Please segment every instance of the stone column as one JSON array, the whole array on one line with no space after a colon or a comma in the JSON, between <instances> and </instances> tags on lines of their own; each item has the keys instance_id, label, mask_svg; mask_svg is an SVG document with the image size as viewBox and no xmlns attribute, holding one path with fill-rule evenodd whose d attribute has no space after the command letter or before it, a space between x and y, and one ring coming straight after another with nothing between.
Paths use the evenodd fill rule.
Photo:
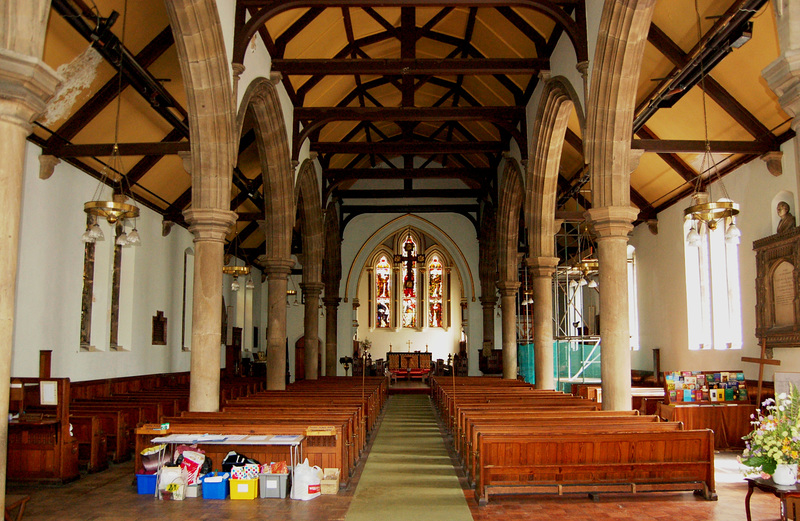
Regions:
<instances>
[{"instance_id":1,"label":"stone column","mask_svg":"<svg viewBox=\"0 0 800 521\"><path fill-rule=\"evenodd\" d=\"M193 298L192 321L190 399L188 408L192 411L218 411L220 391L220 365L222 306L222 272L225 238L237 219L236 214L228 210L204 208L190 209L183 212L185 218L189 225L189 231L194 234L195 255L194 259Z\"/></svg>"},{"instance_id":2,"label":"stone column","mask_svg":"<svg viewBox=\"0 0 800 521\"><path fill-rule=\"evenodd\" d=\"M12 356L18 248L21 213L22 186L24 175L26 140L32 129L31 124L45 109L47 103L61 80L52 69L41 61L45 28L50 9L48 0L31 0L10 6L7 1L0 1L0 12L5 13L0 19L0 40L3 47L0 51L0 159L0 260L0 381L9 382ZM0 386L0 452L0 490L6 490L8 430L9 384ZM5 494L0 496L0 512L5 510Z\"/></svg>"},{"instance_id":3,"label":"stone column","mask_svg":"<svg viewBox=\"0 0 800 521\"><path fill-rule=\"evenodd\" d=\"M305 375L307 380L318 380L320 370L319 357L319 317L318 313L319 307L320 295L324 287L322 283L301 283L300 286L303 292L305 305L304 316L305 356Z\"/></svg>"},{"instance_id":4,"label":"stone column","mask_svg":"<svg viewBox=\"0 0 800 521\"><path fill-rule=\"evenodd\" d=\"M286 386L286 295L288 276L294 266L294 261L290 259L286 260L270 259L265 264L265 271L268 277L268 327L267 350L267 390L284 390Z\"/></svg>"},{"instance_id":5,"label":"stone column","mask_svg":"<svg viewBox=\"0 0 800 521\"><path fill-rule=\"evenodd\" d=\"M559 260L557 257L540 257L527 260L533 284L533 323L534 331L533 335L535 360L535 386L539 389L555 389L553 339L553 297L552 278Z\"/></svg>"},{"instance_id":6,"label":"stone column","mask_svg":"<svg viewBox=\"0 0 800 521\"><path fill-rule=\"evenodd\" d=\"M627 273L627 254L628 234L633 228L632 223L639 211L631 207L603 207L592 209L586 212L587 219L591 221L597 238L599 267L599 294L601 350L601 373L604 410L630 410L632 406L631 395L631 368Z\"/></svg>"},{"instance_id":7,"label":"stone column","mask_svg":"<svg viewBox=\"0 0 800 521\"><path fill-rule=\"evenodd\" d=\"M503 360L503 379L517 379L517 359L516 324L516 297L517 291L521 284L517 281L503 281L497 283L501 296L502 318L502 338Z\"/></svg>"},{"instance_id":8,"label":"stone column","mask_svg":"<svg viewBox=\"0 0 800 521\"><path fill-rule=\"evenodd\" d=\"M325 296L323 300L326 312L325 351L325 376L336 376L337 372L338 354L337 343L338 333L338 306L341 298Z\"/></svg>"},{"instance_id":9,"label":"stone column","mask_svg":"<svg viewBox=\"0 0 800 521\"><path fill-rule=\"evenodd\" d=\"M489 296L481 296L479 299L482 305L483 317L483 337L482 348L489 346L490 350L494 348L494 332L495 328L494 315L494 310L497 300L494 295Z\"/></svg>"},{"instance_id":10,"label":"stone column","mask_svg":"<svg viewBox=\"0 0 800 521\"><path fill-rule=\"evenodd\" d=\"M778 96L780 105L792 118L791 127L796 133L800 133L800 3L795 1L779 0L773 0L775 16L781 55L762 71L762 75L770 88ZM800 160L800 147L795 146L795 161ZM796 181L800 187L800 169L796 169Z\"/></svg>"}]
</instances>

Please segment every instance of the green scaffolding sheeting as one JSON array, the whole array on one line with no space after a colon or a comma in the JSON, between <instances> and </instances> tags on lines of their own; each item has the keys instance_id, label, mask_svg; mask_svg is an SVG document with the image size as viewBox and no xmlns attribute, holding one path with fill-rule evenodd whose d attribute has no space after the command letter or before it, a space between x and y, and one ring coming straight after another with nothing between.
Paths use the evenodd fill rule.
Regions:
<instances>
[{"instance_id":1,"label":"green scaffolding sheeting","mask_svg":"<svg viewBox=\"0 0 800 521\"><path fill-rule=\"evenodd\" d=\"M587 379L600 380L600 347L594 342L566 341L555 341L553 345L555 362L554 376L559 383L559 388L563 390L567 381L578 382ZM526 383L535 384L535 370L534 343L518 344L518 362L519 372Z\"/></svg>"}]
</instances>

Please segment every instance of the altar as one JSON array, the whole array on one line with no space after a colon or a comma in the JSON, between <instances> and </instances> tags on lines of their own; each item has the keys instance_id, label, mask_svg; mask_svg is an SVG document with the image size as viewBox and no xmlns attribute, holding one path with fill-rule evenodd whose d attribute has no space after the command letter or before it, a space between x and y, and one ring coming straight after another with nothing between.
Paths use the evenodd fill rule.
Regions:
<instances>
[{"instance_id":1,"label":"altar","mask_svg":"<svg viewBox=\"0 0 800 521\"><path fill-rule=\"evenodd\" d=\"M430 371L432 358L432 353L415 351L416 352L391 352L386 354L389 371L398 378L407 379L412 379L417 378L424 379Z\"/></svg>"}]
</instances>

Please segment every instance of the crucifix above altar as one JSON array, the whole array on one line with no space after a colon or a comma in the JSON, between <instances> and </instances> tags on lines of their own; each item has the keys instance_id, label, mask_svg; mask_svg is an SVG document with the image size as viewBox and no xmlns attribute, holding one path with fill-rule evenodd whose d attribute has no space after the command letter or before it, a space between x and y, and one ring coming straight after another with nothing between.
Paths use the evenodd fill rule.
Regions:
<instances>
[{"instance_id":1,"label":"crucifix above altar","mask_svg":"<svg viewBox=\"0 0 800 521\"><path fill-rule=\"evenodd\" d=\"M409 234L403 246L405 252L405 255L394 254L394 263L406 263L406 270L403 285L403 291L405 296L411 296L414 292L415 281L414 278L414 267L416 262L425 263L425 254L414 255L415 245Z\"/></svg>"}]
</instances>

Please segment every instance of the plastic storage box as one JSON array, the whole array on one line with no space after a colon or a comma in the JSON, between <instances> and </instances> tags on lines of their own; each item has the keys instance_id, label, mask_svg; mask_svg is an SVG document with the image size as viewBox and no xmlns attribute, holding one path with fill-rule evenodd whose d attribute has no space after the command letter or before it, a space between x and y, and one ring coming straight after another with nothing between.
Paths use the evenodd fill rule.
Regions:
<instances>
[{"instance_id":1,"label":"plastic storage box","mask_svg":"<svg viewBox=\"0 0 800 521\"><path fill-rule=\"evenodd\" d=\"M138 494L147 495L155 495L156 484L157 482L157 474L136 474L137 478L137 490Z\"/></svg>"},{"instance_id":2,"label":"plastic storage box","mask_svg":"<svg viewBox=\"0 0 800 521\"><path fill-rule=\"evenodd\" d=\"M251 500L258 497L258 479L230 479L230 495L231 499L240 499Z\"/></svg>"},{"instance_id":3,"label":"plastic storage box","mask_svg":"<svg viewBox=\"0 0 800 521\"><path fill-rule=\"evenodd\" d=\"M202 494L204 499L226 499L229 493L229 474L216 472L204 475L202 481ZM222 476L222 481L210 481L209 478Z\"/></svg>"},{"instance_id":4,"label":"plastic storage box","mask_svg":"<svg viewBox=\"0 0 800 521\"><path fill-rule=\"evenodd\" d=\"M259 474L260 498L285 498L287 493L287 489L288 473L286 474Z\"/></svg>"}]
</instances>

